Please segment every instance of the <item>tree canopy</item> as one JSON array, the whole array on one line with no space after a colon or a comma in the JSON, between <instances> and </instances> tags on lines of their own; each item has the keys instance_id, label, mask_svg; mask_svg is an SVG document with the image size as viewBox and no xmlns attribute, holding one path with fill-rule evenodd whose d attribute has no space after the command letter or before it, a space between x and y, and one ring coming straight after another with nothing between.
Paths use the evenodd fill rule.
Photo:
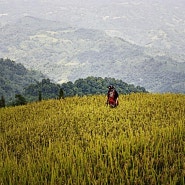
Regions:
<instances>
[{"instance_id":1,"label":"tree canopy","mask_svg":"<svg viewBox=\"0 0 185 185\"><path fill-rule=\"evenodd\" d=\"M41 80L41 79L45 78L45 76L39 72L31 70L26 69L22 64L18 63L15 62L9 59L4 59L0 58L0 97L3 96L6 100L7 103L10 99L14 99L16 94L21 94L23 93L23 89L29 85Z\"/></svg>"},{"instance_id":2,"label":"tree canopy","mask_svg":"<svg viewBox=\"0 0 185 185\"><path fill-rule=\"evenodd\" d=\"M78 96L100 94L107 94L107 86L111 85L115 86L119 94L128 94L132 92L147 92L144 87L137 86L136 88L133 84L128 84L122 81L123 80L118 80L114 78L108 78L96 77L90 76L86 78L80 78L73 82L69 81L60 85L50 81L50 79L44 77L41 73L34 71L30 71L26 69L23 65L10 60L11 59L0 59L0 96L4 98L1 99L1 107L3 107L5 103L11 105L11 102L16 105L20 103L19 101L21 98L21 102L41 101L43 99L59 99L70 96ZM22 101L22 96L25 97L25 101ZM19 93L20 97L16 96Z\"/></svg>"},{"instance_id":3,"label":"tree canopy","mask_svg":"<svg viewBox=\"0 0 185 185\"><path fill-rule=\"evenodd\" d=\"M39 99L39 92L41 96L42 94L42 99L49 99L56 98L58 99L70 96L80 96L87 95L102 94L106 94L107 92L107 87L110 85L116 86L115 87L119 94L128 94L134 92L134 93L141 92L147 92L144 88L139 86L135 87L134 85L125 83L121 80L117 80L113 78L91 77L93 76L83 79L79 79L74 82L74 83L70 81L62 84L61 85L53 83L48 79L44 79L40 82L35 83L37 84L32 84L25 88L24 95L30 101L34 101Z\"/></svg>"},{"instance_id":4,"label":"tree canopy","mask_svg":"<svg viewBox=\"0 0 185 185\"><path fill-rule=\"evenodd\" d=\"M79 79L77 80L73 83L70 81L66 83L63 83L61 86L64 91L65 96L72 96L77 95L82 96L80 95L97 94L106 94L107 92L107 86L111 85L115 86L115 87L120 94L128 94L132 92L136 93L137 92L147 92L144 87L137 86L136 88L133 84L128 84L124 82L121 80L117 80L114 78L109 78L95 77L91 76L84 79Z\"/></svg>"}]
</instances>

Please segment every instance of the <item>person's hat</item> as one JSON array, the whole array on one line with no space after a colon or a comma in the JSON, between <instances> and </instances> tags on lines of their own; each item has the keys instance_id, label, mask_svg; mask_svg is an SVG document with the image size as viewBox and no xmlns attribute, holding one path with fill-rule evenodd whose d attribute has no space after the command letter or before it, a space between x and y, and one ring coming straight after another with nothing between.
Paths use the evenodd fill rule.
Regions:
<instances>
[{"instance_id":1,"label":"person's hat","mask_svg":"<svg viewBox=\"0 0 185 185\"><path fill-rule=\"evenodd\" d=\"M113 85L109 85L108 88L110 89L114 89L114 86Z\"/></svg>"}]
</instances>

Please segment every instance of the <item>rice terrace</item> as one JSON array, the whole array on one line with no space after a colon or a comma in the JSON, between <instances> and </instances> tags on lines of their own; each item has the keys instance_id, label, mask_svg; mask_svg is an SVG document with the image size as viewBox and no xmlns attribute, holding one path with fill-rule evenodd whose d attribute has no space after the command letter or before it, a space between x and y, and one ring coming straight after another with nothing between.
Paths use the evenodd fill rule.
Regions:
<instances>
[{"instance_id":1,"label":"rice terrace","mask_svg":"<svg viewBox=\"0 0 185 185\"><path fill-rule=\"evenodd\" d=\"M102 95L83 96L83 97L74 96L59 100L44 100L40 102L33 102L23 106L0 108L0 185L102 185L106 184L117 185L121 184L130 185L181 185L185 184L185 95L168 93L161 94L143 93L133 93L128 95L120 95L119 100L120 105L116 108L110 108L105 104L106 96Z\"/></svg>"}]
</instances>

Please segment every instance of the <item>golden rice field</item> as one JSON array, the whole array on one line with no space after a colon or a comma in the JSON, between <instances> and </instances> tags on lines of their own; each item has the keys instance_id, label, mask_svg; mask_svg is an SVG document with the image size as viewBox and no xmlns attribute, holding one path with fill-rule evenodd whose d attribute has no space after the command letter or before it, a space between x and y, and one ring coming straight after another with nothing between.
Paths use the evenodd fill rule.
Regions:
<instances>
[{"instance_id":1,"label":"golden rice field","mask_svg":"<svg viewBox=\"0 0 185 185\"><path fill-rule=\"evenodd\" d=\"M119 100L120 105L116 108L112 109L106 106L106 96L101 95L95 96L73 97L60 100L53 100L31 103L25 106L12 107L0 109L0 185L109 185L181 185L185 184L185 95L177 94L132 94L130 95L120 95Z\"/></svg>"}]
</instances>

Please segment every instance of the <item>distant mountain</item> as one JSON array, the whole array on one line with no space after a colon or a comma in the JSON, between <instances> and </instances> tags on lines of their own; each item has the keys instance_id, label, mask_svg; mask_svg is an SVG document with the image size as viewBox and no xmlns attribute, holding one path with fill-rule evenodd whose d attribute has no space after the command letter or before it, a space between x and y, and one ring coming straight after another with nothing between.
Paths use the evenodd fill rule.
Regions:
<instances>
[{"instance_id":1,"label":"distant mountain","mask_svg":"<svg viewBox=\"0 0 185 185\"><path fill-rule=\"evenodd\" d=\"M31 70L27 70L23 65L19 63L14 63L16 62L9 60L11 59L0 59L0 96L4 96L5 99L8 100L15 97L15 94L19 94L23 92L24 88L31 84L36 83L34 82L39 81L44 78L45 78L45 76L39 72L38 72Z\"/></svg>"},{"instance_id":2,"label":"distant mountain","mask_svg":"<svg viewBox=\"0 0 185 185\"><path fill-rule=\"evenodd\" d=\"M74 27L92 29L102 30L112 36L118 36L129 42L152 49L153 54L161 54L168 53L169 57L174 57L185 61L184 47L185 43L185 5L184 0L134 0L130 1L126 0L81 0L80 2L75 0L52 0L52 4L50 0L16 0L16 2L9 0L0 0L0 25L10 24L25 16L29 16L61 22L64 24L68 23Z\"/></svg>"},{"instance_id":3,"label":"distant mountain","mask_svg":"<svg viewBox=\"0 0 185 185\"><path fill-rule=\"evenodd\" d=\"M154 55L152 50L126 41L121 38L108 36L105 32L93 29L78 28L70 27L59 22L43 20L28 16L19 20L16 24L12 24L3 26L0 32L1 47L0 50L0 56L8 57L20 62L27 68L41 71L45 75L56 82L61 83L69 81L75 82L74 81L80 78L85 78L89 76L102 77L110 77L123 80L124 82L144 87L149 91L154 92L185 92L185 63L180 60L176 60L164 54Z\"/></svg>"}]
</instances>

